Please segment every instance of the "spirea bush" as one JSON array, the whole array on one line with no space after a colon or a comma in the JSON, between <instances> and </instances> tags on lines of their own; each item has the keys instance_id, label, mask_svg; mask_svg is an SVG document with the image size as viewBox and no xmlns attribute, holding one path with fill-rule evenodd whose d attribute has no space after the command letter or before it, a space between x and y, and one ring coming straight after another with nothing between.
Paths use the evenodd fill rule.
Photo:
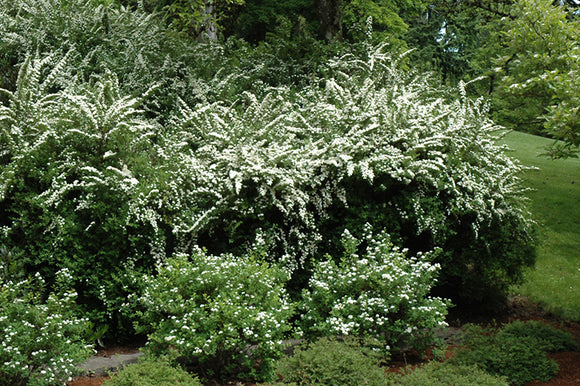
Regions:
<instances>
[{"instance_id":1,"label":"spirea bush","mask_svg":"<svg viewBox=\"0 0 580 386\"><path fill-rule=\"evenodd\" d=\"M21 255L25 272L41 272L50 282L60 268L68 268L72 274L71 283L79 292L79 300L96 323L121 322L115 315L119 301L125 298L130 283L122 279L125 272L153 268L155 241L161 238L159 228L130 216L133 199L142 179L147 180L148 170L155 165L149 159L151 144L149 138L155 134L155 126L140 118L139 99L121 95L116 75L108 73L89 84L81 84L66 70L68 57L52 55L41 59L28 58L21 67L16 90L3 92L11 103L0 107L0 127L2 139L0 143L0 239L14 255Z\"/></svg>"},{"instance_id":2,"label":"spirea bush","mask_svg":"<svg viewBox=\"0 0 580 386\"><path fill-rule=\"evenodd\" d=\"M163 121L174 108L178 97L192 103L212 101L236 100L242 91L253 90L257 92L269 85L305 82L312 67L307 58L296 60L292 55L280 56L286 50L282 47L268 45L263 48L254 49L246 42L233 38L224 43L194 44L188 39L181 39L166 28L161 14L147 12L136 4L130 7L117 6L113 1L102 2L91 0L0 0L0 87L13 91L16 86L18 67L33 52L41 56L57 53L70 53L72 59L69 64L69 68L77 71L80 78L87 81L96 74L102 74L107 70L116 73L124 92L135 95L145 92L155 84L160 89L154 100L149 99L144 107L148 115ZM314 47L309 50L315 52L319 61L321 48Z\"/></svg>"},{"instance_id":3,"label":"spirea bush","mask_svg":"<svg viewBox=\"0 0 580 386\"><path fill-rule=\"evenodd\" d=\"M169 353L179 357L189 365L198 366L200 376L223 378L233 374L243 374L255 380L271 380L274 360L280 356L285 334L291 327L289 320L293 313L293 308L286 295L284 285L288 278L286 272L257 260L257 255L240 257L229 255L212 256L197 248L191 256L179 255L168 259L158 267L158 275L145 277L145 291L138 300L143 310L139 314L138 331L149 333L148 350L156 355Z\"/></svg>"},{"instance_id":4,"label":"spirea bush","mask_svg":"<svg viewBox=\"0 0 580 386\"><path fill-rule=\"evenodd\" d=\"M259 231L267 235L273 257L280 259L290 256L300 266L308 266L310 260L328 249L334 254L345 226L358 236L363 234L363 224L370 223L376 231L388 229L396 243L415 252L443 248L438 260L442 267L440 283L453 298L484 303L492 293L504 294L510 284L521 279L522 268L534 262L534 231L518 176L523 167L505 154L505 148L495 145L501 130L489 120L484 101L467 99L463 83L456 91L433 88L429 76L400 71L395 60L378 49L364 57L346 56L329 63L324 78L316 78L299 92L283 87L269 89L264 97L245 92L235 104L223 103L202 104L192 107L182 102L181 112L172 118L172 129L165 133L163 150L169 175L167 189L181 210L171 209L179 218L173 231L178 243L193 240L217 253L241 247ZM157 194L143 192L143 202L149 200L152 207L158 204ZM188 186L194 186L200 200L192 200Z\"/></svg>"},{"instance_id":5,"label":"spirea bush","mask_svg":"<svg viewBox=\"0 0 580 386\"><path fill-rule=\"evenodd\" d=\"M343 242L345 253L338 263L331 259L317 263L309 283L309 288L303 291L303 300L300 305L303 329L307 336L351 336L372 338L378 346L388 354L397 348L409 344L422 348L432 343L432 329L446 325L445 320L447 303L443 299L430 297L429 293L434 284L440 266L431 262L437 252L421 253L414 257L406 257L407 251L394 246L386 232L374 235L369 231L363 240L366 245L364 254L360 256L357 252L360 242L346 230L343 235Z\"/></svg>"},{"instance_id":6,"label":"spirea bush","mask_svg":"<svg viewBox=\"0 0 580 386\"><path fill-rule=\"evenodd\" d=\"M26 280L13 281L7 278L1 277L0 296L0 368L0 385L65 385L68 380L80 371L76 366L88 358L95 351L83 341L89 321L75 317L74 313L76 293L70 289L71 275L68 270L60 270L56 276L55 291L49 294L48 299L43 302L41 298L45 282L39 274Z\"/></svg>"},{"instance_id":7,"label":"spirea bush","mask_svg":"<svg viewBox=\"0 0 580 386\"><path fill-rule=\"evenodd\" d=\"M92 0L0 0L0 50L4 59L2 69L7 75L2 77L0 86L13 91L16 85L17 65L25 61L28 55L36 53L42 56L58 52L62 53L71 52L74 59L70 62L70 67L82 71L79 76L86 80L95 74L101 74L107 69L114 71L121 80L126 90L130 88L138 92L145 92L155 81L159 82L165 76L169 85L171 76L177 76L181 66L177 54L165 59L165 56L174 49L184 50L183 45L166 35L161 23L153 15L147 14L139 9L129 9L122 7L100 5Z\"/></svg>"}]
</instances>

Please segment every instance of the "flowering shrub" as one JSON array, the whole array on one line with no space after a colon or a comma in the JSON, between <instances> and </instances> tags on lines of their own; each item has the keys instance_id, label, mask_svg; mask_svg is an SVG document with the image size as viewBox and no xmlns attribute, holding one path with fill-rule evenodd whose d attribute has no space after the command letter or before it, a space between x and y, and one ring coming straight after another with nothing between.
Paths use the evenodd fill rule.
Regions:
<instances>
[{"instance_id":1,"label":"flowering shrub","mask_svg":"<svg viewBox=\"0 0 580 386\"><path fill-rule=\"evenodd\" d=\"M29 272L40 272L48 278L61 268L69 268L72 274L71 284L83 291L78 294L83 305L89 305L95 322L102 323L112 320L106 315L116 308L108 309L100 285L108 286L119 270L138 269L144 265L143 260L151 257L150 246L156 239L154 229L146 223L137 223L128 217L129 206L142 178L146 175L148 168L144 162L149 146L148 136L153 135L154 126L138 118L140 112L136 107L140 99L121 95L117 78L109 72L91 85L81 85L71 78L66 70L69 57L59 58L52 54L42 59L28 58L21 67L16 91L4 93L10 100L9 106L0 106L0 126L6 140L0 143L0 195L0 201L4 202L0 239L16 253L23 252L24 268ZM115 287L112 297L124 297L123 290Z\"/></svg>"},{"instance_id":2,"label":"flowering shrub","mask_svg":"<svg viewBox=\"0 0 580 386\"><path fill-rule=\"evenodd\" d=\"M41 56L57 52L73 52L73 60L68 69L82 70L81 78L88 78L95 74L102 74L105 68L117 73L124 83L143 92L153 85L152 79L170 75L167 71L171 72L177 70L178 65L169 69L164 60L167 53L178 42L168 38L158 20L139 9L99 5L94 0L0 0L0 49L4 57L8 59L0 69L9 75L0 77L0 86L13 91L16 87L16 64L23 62L28 55L35 52ZM157 66L150 66L151 62L157 62Z\"/></svg>"},{"instance_id":3,"label":"flowering shrub","mask_svg":"<svg viewBox=\"0 0 580 386\"><path fill-rule=\"evenodd\" d=\"M88 326L87 320L74 317L73 310L75 304L76 292L69 290L69 284L72 278L69 271L63 270L57 272L55 290L44 304L40 300L41 289L45 283L39 274L33 278L19 281L3 280L0 287L0 358L0 377L3 385L64 385L78 370L77 365L89 357L93 352L92 347L83 343L83 337Z\"/></svg>"},{"instance_id":4,"label":"flowering shrub","mask_svg":"<svg viewBox=\"0 0 580 386\"><path fill-rule=\"evenodd\" d=\"M0 123L0 243L24 256L26 272L40 272L48 278L64 266L72 271L80 302L93 322L115 324L117 332L132 324L117 312L132 289L126 279L135 273L151 272L156 264L176 252L191 253L197 244L213 253L243 254L256 235L264 235L270 260L282 262L294 272L289 286L300 291L307 281L310 267L326 250L337 255L340 236L346 226L356 237L363 234L363 224L370 223L375 231L388 229L396 244L416 252L443 248L436 261L441 264L440 283L453 296L486 301L491 290L502 292L521 277L522 267L533 263L533 232L517 176L522 169L496 143L498 128L488 118L484 102L466 98L464 84L452 91L434 87L429 76L397 69L397 61L378 49L316 65L316 74L300 75L300 87L284 86L284 73L270 84L258 78L273 71L258 65L260 53L244 54L249 46L239 47L240 58L228 58L235 46L191 46L182 51L175 47L186 44L171 40L154 19L138 10L100 6L89 0L0 0L0 49L6 50L11 72L3 83L10 89L1 92ZM12 68L19 60L22 64L16 80ZM244 71L235 68L238 59L244 62ZM38 50L38 57L33 58L25 50ZM149 86L159 82L159 92Z\"/></svg>"},{"instance_id":5,"label":"flowering shrub","mask_svg":"<svg viewBox=\"0 0 580 386\"><path fill-rule=\"evenodd\" d=\"M290 256L303 266L323 251L337 244L345 225L356 235L362 234L362 224L371 223L375 230L389 229L397 243L421 252L440 247L445 251L437 258L442 267L442 284L451 289L448 293L468 300L485 301L490 291L502 292L521 277L522 267L533 263L533 224L527 211L517 175L523 168L506 155L504 148L495 144L501 132L487 117L486 107L482 100L470 100L465 93L465 84L452 91L431 87L429 76L399 71L395 60L378 49L363 57L346 56L328 63L326 78L318 78L299 92L283 87L272 89L263 97L245 92L236 104L212 103L190 107L183 103L179 114L173 117L173 129L164 133L163 155L171 177L163 188L166 193L141 193L148 207L158 206L159 196L173 196L171 212L178 215L172 232L181 243L196 241L216 253L244 246L260 228L266 233L275 258ZM192 190L199 199L191 200Z\"/></svg>"},{"instance_id":6,"label":"flowering shrub","mask_svg":"<svg viewBox=\"0 0 580 386\"><path fill-rule=\"evenodd\" d=\"M255 379L267 379L271 377L273 362L281 353L282 339L290 327L288 320L293 312L283 287L288 276L281 270L260 262L251 256L237 258L231 255L212 256L197 248L191 256L179 255L168 259L158 267L159 272L156 277L149 276L145 278L145 291L138 301L144 310L138 314L140 320L137 330L149 333L148 347L151 352L157 354L175 351L175 355L182 357L189 363L199 364L204 374L223 377L233 373L245 372Z\"/></svg>"},{"instance_id":7,"label":"flowering shrub","mask_svg":"<svg viewBox=\"0 0 580 386\"><path fill-rule=\"evenodd\" d=\"M339 335L367 336L376 339L387 352L397 344L416 343L429 343L433 328L445 325L446 303L443 299L429 297L428 294L435 282L439 266L430 262L437 252L431 252L408 258L405 251L398 248L391 243L389 235L384 232L374 237L369 231L363 240L366 245L366 253L361 257L356 253L360 242L345 231L342 239L346 253L337 265L332 259L317 264L307 290L304 291L302 304L302 326L308 336Z\"/></svg>"}]
</instances>

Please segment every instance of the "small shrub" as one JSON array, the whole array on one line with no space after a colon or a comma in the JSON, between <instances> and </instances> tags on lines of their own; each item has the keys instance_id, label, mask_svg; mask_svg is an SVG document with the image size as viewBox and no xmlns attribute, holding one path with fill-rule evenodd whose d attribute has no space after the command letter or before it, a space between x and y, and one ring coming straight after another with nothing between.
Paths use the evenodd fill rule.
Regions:
<instances>
[{"instance_id":1,"label":"small shrub","mask_svg":"<svg viewBox=\"0 0 580 386\"><path fill-rule=\"evenodd\" d=\"M304 291L301 307L303 309L302 326L307 334L317 336L341 335L368 336L378 340L383 348L389 351L389 345L412 343L419 349L423 345L431 343L431 330L435 327L445 325L446 303L443 299L428 297L429 292L436 280L439 265L430 263L436 253L420 254L416 257L407 258L406 252L393 245L388 234L384 232L374 237L367 228L367 234L364 240L366 244L366 254L361 258L357 253L360 242L346 231L343 236L343 244L346 252L339 264L329 260L318 264L309 283L310 289Z\"/></svg>"},{"instance_id":2,"label":"small shrub","mask_svg":"<svg viewBox=\"0 0 580 386\"><path fill-rule=\"evenodd\" d=\"M55 286L57 290L49 295L46 302L42 302L41 298L44 282L40 275L20 281L0 280L0 350L0 385L29 385L34 386L61 385L78 372L76 365L88 358L94 350L82 340L88 324L86 320L75 318L73 314L76 292L70 291L67 284L72 280L68 271L64 270L57 273Z\"/></svg>"},{"instance_id":3,"label":"small shrub","mask_svg":"<svg viewBox=\"0 0 580 386\"><path fill-rule=\"evenodd\" d=\"M362 346L355 340L350 338L340 341L333 338L325 337L302 348L298 348L293 356L284 358L278 362L277 372L285 383L293 382L299 385L380 385L386 385L386 372L381 367L381 354Z\"/></svg>"},{"instance_id":4,"label":"small shrub","mask_svg":"<svg viewBox=\"0 0 580 386\"><path fill-rule=\"evenodd\" d=\"M505 377L498 376L489 374L474 365L454 365L448 362L431 362L421 367L405 373L404 376L394 376L390 384L397 385L428 386L437 385L446 386L469 386L473 385L486 386L509 386Z\"/></svg>"},{"instance_id":5,"label":"small shrub","mask_svg":"<svg viewBox=\"0 0 580 386\"><path fill-rule=\"evenodd\" d=\"M138 331L149 333L148 349L152 353L171 353L182 358L186 363L198 366L203 375L220 378L235 374L259 380L271 380L274 360L281 355L282 339L290 327L288 320L292 313L292 307L286 298L284 286L288 276L281 270L256 261L253 256L235 257L230 255L210 256L198 248L189 259L184 255L177 255L159 266L159 272L156 277L146 276L144 295L138 300L145 310L138 315L141 321L137 327Z\"/></svg>"},{"instance_id":6,"label":"small shrub","mask_svg":"<svg viewBox=\"0 0 580 386\"><path fill-rule=\"evenodd\" d=\"M193 386L202 386L202 383L195 377L180 368L174 367L167 360L160 358L145 357L137 363L125 367L119 372L111 377L111 379L104 382L103 385L110 386L132 386L136 385L145 386L168 386L172 385Z\"/></svg>"},{"instance_id":7,"label":"small shrub","mask_svg":"<svg viewBox=\"0 0 580 386\"><path fill-rule=\"evenodd\" d=\"M557 333L553 328L536 322L526 323L517 322L498 331L489 332L479 327L471 327L468 331L467 349L459 351L457 355L452 361L459 364L472 365L477 365L489 373L505 376L511 384L524 384L538 380L545 382L557 374L559 367L555 361L547 357L547 353L571 347L573 340L570 335L569 340L565 339L566 334ZM545 340L540 334L547 333Z\"/></svg>"},{"instance_id":8,"label":"small shrub","mask_svg":"<svg viewBox=\"0 0 580 386\"><path fill-rule=\"evenodd\" d=\"M543 350L550 352L575 351L579 348L577 343L571 333L558 329L548 324L537 321L529 321L525 322L515 321L514 322L504 327L501 332L502 335L510 335L516 337L528 337L533 338L539 342L543 347Z\"/></svg>"}]
</instances>

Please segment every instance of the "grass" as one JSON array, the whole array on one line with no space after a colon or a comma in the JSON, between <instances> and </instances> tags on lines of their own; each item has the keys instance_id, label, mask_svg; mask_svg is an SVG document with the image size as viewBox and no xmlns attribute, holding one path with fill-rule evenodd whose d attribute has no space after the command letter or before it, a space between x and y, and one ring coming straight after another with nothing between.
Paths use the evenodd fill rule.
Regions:
<instances>
[{"instance_id":1,"label":"grass","mask_svg":"<svg viewBox=\"0 0 580 386\"><path fill-rule=\"evenodd\" d=\"M580 159L553 160L540 154L553 142L548 139L520 132L511 132L502 141L512 149L512 155L525 165L537 167L539 170L528 170L522 176L525 184L533 190L528 195L531 200L530 209L539 226L540 244L535 268L528 271L523 284L513 289L513 291L541 304L546 310L566 319L580 320Z\"/></svg>"}]
</instances>

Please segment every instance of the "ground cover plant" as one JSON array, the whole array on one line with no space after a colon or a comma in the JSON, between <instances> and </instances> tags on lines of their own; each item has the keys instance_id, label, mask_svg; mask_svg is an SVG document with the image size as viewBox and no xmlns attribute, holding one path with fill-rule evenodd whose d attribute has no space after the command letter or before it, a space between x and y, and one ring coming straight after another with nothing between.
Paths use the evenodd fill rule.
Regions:
<instances>
[{"instance_id":1,"label":"ground cover plant","mask_svg":"<svg viewBox=\"0 0 580 386\"><path fill-rule=\"evenodd\" d=\"M465 344L467 349L460 350L451 362L464 365L476 365L490 373L505 376L511 384L523 385L536 380L545 382L552 378L558 371L558 364L552 359L548 358L547 354L560 351L571 351L579 348L571 334L557 329L544 323L531 321L527 322L516 321L495 331L477 326L471 326L467 331L468 338Z\"/></svg>"},{"instance_id":2,"label":"ground cover plant","mask_svg":"<svg viewBox=\"0 0 580 386\"><path fill-rule=\"evenodd\" d=\"M539 238L538 257L535 267L526 272L524 283L512 290L539 303L548 311L570 320L580 320L580 300L577 294L580 287L580 258L577 252L580 248L580 207L577 202L580 195L580 160L574 158L553 160L541 155L553 143L549 139L518 132L511 132L503 140L512 150L512 154L525 165L537 168L525 171L522 175L525 184L532 189L529 193L531 210L539 226Z\"/></svg>"}]
</instances>

